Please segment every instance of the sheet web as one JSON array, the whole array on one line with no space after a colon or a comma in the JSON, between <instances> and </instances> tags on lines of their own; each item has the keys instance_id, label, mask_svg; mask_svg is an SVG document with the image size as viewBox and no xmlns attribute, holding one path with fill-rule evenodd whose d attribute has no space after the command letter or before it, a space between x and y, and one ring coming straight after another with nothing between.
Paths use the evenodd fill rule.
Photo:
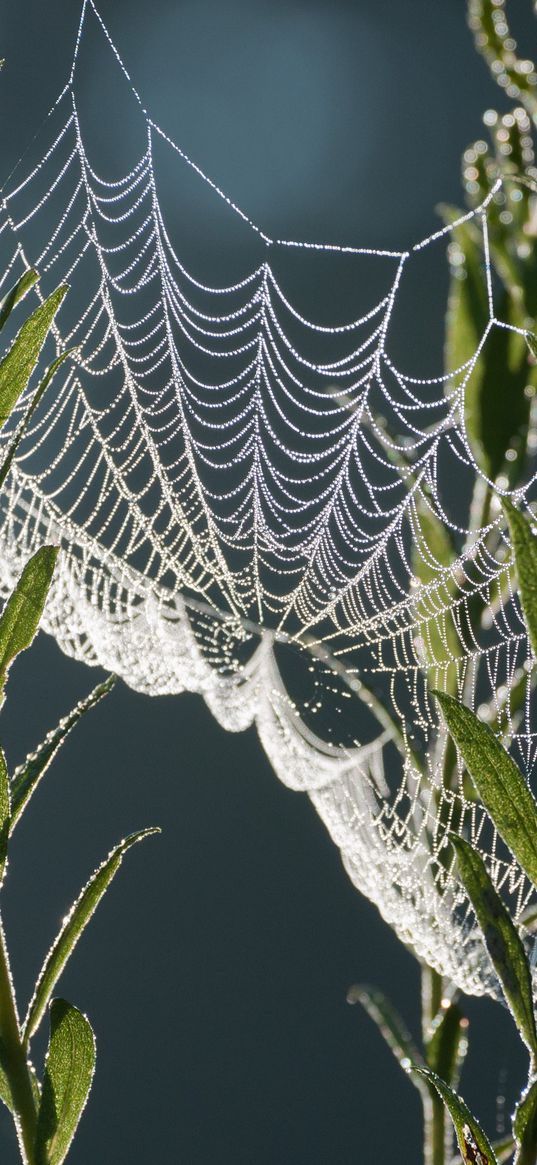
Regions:
<instances>
[{"instance_id":1,"label":"sheet web","mask_svg":"<svg viewBox=\"0 0 537 1165\"><path fill-rule=\"evenodd\" d=\"M489 318L476 353L462 367L430 379L401 373L390 353L393 310L407 273L427 247L452 240L451 227L401 252L272 240L231 203L149 117L131 86L146 145L128 173L108 181L92 164L79 111L76 64L88 14L98 21L126 81L131 82L91 0L84 5L72 73L39 138L39 161L23 161L4 191L1 228L6 286L29 264L40 270L39 297L66 280L72 285L53 336L58 350L75 349L32 419L1 500L1 586L9 588L30 552L47 540L61 543L62 553L45 624L67 653L118 672L132 687L151 694L197 691L226 730L240 731L253 722L276 773L291 788L307 792L340 850L350 878L413 949L469 993L497 993L496 981L446 844L449 830L463 832L478 846L517 920L529 920L534 904L529 884L497 838L462 771L446 782L446 740L429 690L446 687L489 718L530 777L534 762L532 658L513 585L511 550L496 500L471 532L454 498L487 488L464 431L464 399L481 349L504 323L496 318L488 245L487 219L498 188L469 217L481 233ZM164 150L249 230L261 249L259 262L228 287L208 284L182 261L167 228L157 177L157 150ZM340 261L379 267L386 287L358 318L319 323L306 317L278 276L278 254L292 250L298 257ZM446 566L434 540L435 518L450 532L456 559ZM515 499L524 506L535 475Z\"/></svg>"}]
</instances>

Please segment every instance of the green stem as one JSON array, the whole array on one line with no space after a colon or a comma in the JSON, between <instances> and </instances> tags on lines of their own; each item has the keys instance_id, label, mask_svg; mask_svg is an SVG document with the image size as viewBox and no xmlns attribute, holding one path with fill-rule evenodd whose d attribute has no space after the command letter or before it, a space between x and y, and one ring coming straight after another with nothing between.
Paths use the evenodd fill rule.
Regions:
<instances>
[{"instance_id":1,"label":"green stem","mask_svg":"<svg viewBox=\"0 0 537 1165\"><path fill-rule=\"evenodd\" d=\"M444 1104L440 1097L431 1091L423 1100L424 1126L424 1165L445 1165L446 1157L446 1144L447 1134ZM431 1037L433 1022L440 1008L442 997L442 978L440 974L424 964L421 970L422 998L422 1034L425 1050Z\"/></svg>"},{"instance_id":2,"label":"green stem","mask_svg":"<svg viewBox=\"0 0 537 1165\"><path fill-rule=\"evenodd\" d=\"M2 920L0 916L0 1036L2 1044L2 1065L9 1083L13 1100L14 1114L22 1157L26 1165L35 1165L34 1149L37 1114L30 1069L23 1046Z\"/></svg>"}]
</instances>

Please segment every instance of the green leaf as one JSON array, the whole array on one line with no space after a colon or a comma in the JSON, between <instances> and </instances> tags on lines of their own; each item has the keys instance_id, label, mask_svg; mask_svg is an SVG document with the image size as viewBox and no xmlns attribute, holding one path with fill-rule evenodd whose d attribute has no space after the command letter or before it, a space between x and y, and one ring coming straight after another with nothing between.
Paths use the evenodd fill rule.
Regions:
<instances>
[{"instance_id":1,"label":"green leaf","mask_svg":"<svg viewBox=\"0 0 537 1165\"><path fill-rule=\"evenodd\" d=\"M454 662L460 655L461 647L455 619L454 597L457 585L451 575L442 575L441 568L451 566L456 558L456 552L447 530L429 507L425 499L416 506L416 517L420 527L412 544L412 568L414 576L427 588L414 605L414 610L420 647L421 663L426 667L443 668L449 690L455 690L457 681L457 668Z\"/></svg>"},{"instance_id":2,"label":"green leaf","mask_svg":"<svg viewBox=\"0 0 537 1165\"><path fill-rule=\"evenodd\" d=\"M527 332L525 335L525 339L529 350L532 356L537 360L537 336L531 332Z\"/></svg>"},{"instance_id":3,"label":"green leaf","mask_svg":"<svg viewBox=\"0 0 537 1165\"><path fill-rule=\"evenodd\" d=\"M67 357L75 350L71 349L60 354L51 364L47 370L38 387L15 435L10 445L5 459L0 469L0 487L4 484L25 431L35 411L57 370Z\"/></svg>"},{"instance_id":4,"label":"green leaf","mask_svg":"<svg viewBox=\"0 0 537 1165\"><path fill-rule=\"evenodd\" d=\"M503 498L502 503L508 524L512 544L519 587L520 600L533 652L537 657L537 538L528 519L517 509L509 499Z\"/></svg>"},{"instance_id":5,"label":"green leaf","mask_svg":"<svg viewBox=\"0 0 537 1165\"><path fill-rule=\"evenodd\" d=\"M493 1148L497 1159L498 1165L504 1165L505 1162L510 1161L515 1150L515 1142L512 1136L507 1136L493 1143Z\"/></svg>"},{"instance_id":6,"label":"green leaf","mask_svg":"<svg viewBox=\"0 0 537 1165\"><path fill-rule=\"evenodd\" d=\"M42 1097L38 1117L35 1148L36 1165L60 1165L64 1161L74 1136L91 1088L95 1064L95 1039L90 1023L82 1013L63 999L56 999L51 1003L50 1016L50 1038L46 1058Z\"/></svg>"},{"instance_id":7,"label":"green leaf","mask_svg":"<svg viewBox=\"0 0 537 1165\"><path fill-rule=\"evenodd\" d=\"M447 1007L442 1007L434 1021L432 1034L427 1043L426 1056L428 1066L452 1087L457 1086L468 1045L467 1033L468 1022L456 1002L450 1002Z\"/></svg>"},{"instance_id":8,"label":"green leaf","mask_svg":"<svg viewBox=\"0 0 537 1165\"><path fill-rule=\"evenodd\" d=\"M444 360L446 371L450 373L465 365L475 354L489 320L489 311L486 284L482 265L483 261L482 238L472 221L453 226L453 241L459 249L459 262L453 266L449 293L446 326ZM441 210L446 223L451 225L461 217L461 211L456 208L443 206Z\"/></svg>"},{"instance_id":9,"label":"green leaf","mask_svg":"<svg viewBox=\"0 0 537 1165\"><path fill-rule=\"evenodd\" d=\"M437 691L433 692L441 707L448 729L460 752L479 795L498 831L532 882L537 885L537 804L517 765L496 738L488 725L484 723L469 709L447 694Z\"/></svg>"},{"instance_id":10,"label":"green leaf","mask_svg":"<svg viewBox=\"0 0 537 1165\"><path fill-rule=\"evenodd\" d=\"M14 772L11 785L12 810L9 829L10 835L42 778L70 732L85 714L110 692L117 678L113 675L95 687L91 693L77 704L70 714L63 718L56 727L46 737L38 747Z\"/></svg>"},{"instance_id":11,"label":"green leaf","mask_svg":"<svg viewBox=\"0 0 537 1165\"><path fill-rule=\"evenodd\" d=\"M534 1061L537 1054L537 1033L533 1005L531 973L523 944L509 914L491 880L481 857L467 841L452 835L450 839L456 853L459 872L471 902L482 932L489 955L500 980L505 998L515 1020L518 1029Z\"/></svg>"},{"instance_id":12,"label":"green leaf","mask_svg":"<svg viewBox=\"0 0 537 1165\"><path fill-rule=\"evenodd\" d=\"M4 327L13 309L40 278L38 272L32 269L28 269L23 274L3 298L0 302L0 330Z\"/></svg>"},{"instance_id":13,"label":"green leaf","mask_svg":"<svg viewBox=\"0 0 537 1165\"><path fill-rule=\"evenodd\" d=\"M0 693L4 687L9 667L16 656L30 645L36 633L48 593L59 549L53 546L44 546L35 553L26 564L15 589L9 597L0 618Z\"/></svg>"},{"instance_id":14,"label":"green leaf","mask_svg":"<svg viewBox=\"0 0 537 1165\"><path fill-rule=\"evenodd\" d=\"M23 1038L26 1045L35 1033L43 1017L56 984L74 948L107 889L121 865L124 855L135 844L149 835L161 832L158 828L149 828L129 835L114 848L101 866L94 872L64 920L61 928L46 958L38 978L23 1029Z\"/></svg>"},{"instance_id":15,"label":"green leaf","mask_svg":"<svg viewBox=\"0 0 537 1165\"><path fill-rule=\"evenodd\" d=\"M360 1003L369 1016L379 1029L380 1033L400 1065L406 1072L412 1064L424 1065L424 1061L403 1021L388 999L379 991L364 984L356 984L351 987L347 994L347 1002L352 1005ZM423 1093L428 1091L421 1083L413 1080L416 1087Z\"/></svg>"},{"instance_id":16,"label":"green leaf","mask_svg":"<svg viewBox=\"0 0 537 1165\"><path fill-rule=\"evenodd\" d=\"M412 1072L433 1085L443 1101L451 1117L455 1130L460 1153L465 1165L497 1165L496 1158L492 1147L485 1133L460 1096L451 1089L436 1073L421 1067L413 1067Z\"/></svg>"},{"instance_id":17,"label":"green leaf","mask_svg":"<svg viewBox=\"0 0 537 1165\"><path fill-rule=\"evenodd\" d=\"M515 1165L534 1165L537 1155L537 1080L534 1079L523 1093L516 1107L513 1117L513 1131L516 1142L516 1148Z\"/></svg>"},{"instance_id":18,"label":"green leaf","mask_svg":"<svg viewBox=\"0 0 537 1165\"><path fill-rule=\"evenodd\" d=\"M27 386L31 375L35 367L42 347L49 332L55 315L67 291L67 286L61 286L42 304L37 308L21 328L10 349L0 364L0 426L4 424Z\"/></svg>"},{"instance_id":19,"label":"green leaf","mask_svg":"<svg viewBox=\"0 0 537 1165\"><path fill-rule=\"evenodd\" d=\"M528 381L528 355L525 337L518 332L494 326L491 330L464 387L464 419L469 442L478 465L488 477L494 479L502 469L515 479L519 476L528 424L530 402L524 391ZM481 342L490 317L484 268L483 240L473 221L458 224L453 230L453 243L459 247L459 262L453 266L446 319L445 366L448 373L454 372L473 358ZM519 325L518 307L505 289L497 305L497 317L508 324ZM444 207L444 219L452 224L460 212ZM506 452L513 448L519 455L518 460L506 462Z\"/></svg>"},{"instance_id":20,"label":"green leaf","mask_svg":"<svg viewBox=\"0 0 537 1165\"><path fill-rule=\"evenodd\" d=\"M5 757L2 749L0 747L0 887L3 881L7 856L7 852L11 815L11 805L10 782Z\"/></svg>"},{"instance_id":21,"label":"green leaf","mask_svg":"<svg viewBox=\"0 0 537 1165\"><path fill-rule=\"evenodd\" d=\"M0 1037L0 1099L12 1113L15 1111L15 1105L9 1080L9 1075L4 1066L4 1048Z\"/></svg>"}]
</instances>

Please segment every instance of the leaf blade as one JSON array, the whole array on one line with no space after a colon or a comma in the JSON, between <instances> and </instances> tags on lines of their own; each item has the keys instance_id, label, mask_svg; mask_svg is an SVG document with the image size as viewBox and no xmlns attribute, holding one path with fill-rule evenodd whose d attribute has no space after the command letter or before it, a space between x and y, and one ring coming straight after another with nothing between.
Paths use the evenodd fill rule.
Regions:
<instances>
[{"instance_id":1,"label":"leaf blade","mask_svg":"<svg viewBox=\"0 0 537 1165\"><path fill-rule=\"evenodd\" d=\"M62 1165L71 1144L87 1101L93 1078L95 1065L95 1039L90 1023L80 1011L62 999L56 999L51 1003L50 1016L50 1039L46 1057L43 1090L38 1116L36 1139L36 1165Z\"/></svg>"},{"instance_id":2,"label":"leaf blade","mask_svg":"<svg viewBox=\"0 0 537 1165\"><path fill-rule=\"evenodd\" d=\"M452 1087L456 1087L468 1047L467 1034L468 1022L456 1002L451 1001L447 1007L442 1007L434 1022L433 1031L426 1045L426 1053L427 1065L445 1080Z\"/></svg>"},{"instance_id":3,"label":"leaf blade","mask_svg":"<svg viewBox=\"0 0 537 1165\"><path fill-rule=\"evenodd\" d=\"M38 272L34 269L28 269L22 275L5 295L0 303L0 330L2 330L6 323L14 308L35 284L39 278Z\"/></svg>"},{"instance_id":4,"label":"leaf blade","mask_svg":"<svg viewBox=\"0 0 537 1165\"><path fill-rule=\"evenodd\" d=\"M0 363L0 426L2 426L10 415L19 398L26 388L52 324L54 318L67 291L67 286L62 285L37 307L30 317L23 325L6 355Z\"/></svg>"},{"instance_id":5,"label":"leaf blade","mask_svg":"<svg viewBox=\"0 0 537 1165\"><path fill-rule=\"evenodd\" d=\"M515 1165L527 1165L535 1160L537 1140L537 1082L535 1078L524 1091L516 1107L513 1117L513 1132L515 1137L516 1147Z\"/></svg>"},{"instance_id":6,"label":"leaf blade","mask_svg":"<svg viewBox=\"0 0 537 1165\"><path fill-rule=\"evenodd\" d=\"M111 691L116 681L116 677L112 675L98 685L83 699L59 723L15 771L11 783L11 793L12 807L9 829L10 835L45 773L70 733L83 716Z\"/></svg>"},{"instance_id":7,"label":"leaf blade","mask_svg":"<svg viewBox=\"0 0 537 1165\"><path fill-rule=\"evenodd\" d=\"M503 839L532 882L537 885L537 804L517 765L497 739L491 729L470 710L446 693L434 691L434 695L440 705L448 730L459 750L472 780L484 805Z\"/></svg>"},{"instance_id":8,"label":"leaf blade","mask_svg":"<svg viewBox=\"0 0 537 1165\"><path fill-rule=\"evenodd\" d=\"M468 894L481 929L489 955L500 980L505 998L533 1060L537 1054L537 1032L533 1005L532 982L530 969L523 944L507 910L491 881L481 856L463 838L452 836L450 840L456 852L459 872Z\"/></svg>"},{"instance_id":9,"label":"leaf blade","mask_svg":"<svg viewBox=\"0 0 537 1165\"><path fill-rule=\"evenodd\" d=\"M460 1153L465 1165L497 1165L496 1157L491 1144L479 1123L470 1111L463 1099L455 1092L434 1072L426 1068L414 1066L412 1072L420 1076L434 1087L443 1101L451 1117L454 1126Z\"/></svg>"},{"instance_id":10,"label":"leaf blade","mask_svg":"<svg viewBox=\"0 0 537 1165\"><path fill-rule=\"evenodd\" d=\"M0 747L0 888L2 884L5 871L11 815L11 793L9 776L5 756L2 749Z\"/></svg>"},{"instance_id":11,"label":"leaf blade","mask_svg":"<svg viewBox=\"0 0 537 1165\"><path fill-rule=\"evenodd\" d=\"M0 470L0 487L4 484L25 431L37 407L61 364L71 355L74 349L70 349L62 353L50 364L33 396L29 406L10 445L6 456Z\"/></svg>"},{"instance_id":12,"label":"leaf blade","mask_svg":"<svg viewBox=\"0 0 537 1165\"><path fill-rule=\"evenodd\" d=\"M15 657L30 645L37 631L51 583L59 547L43 546L29 559L25 566L15 589L9 597L0 617L0 693L4 687L9 667Z\"/></svg>"},{"instance_id":13,"label":"leaf blade","mask_svg":"<svg viewBox=\"0 0 537 1165\"><path fill-rule=\"evenodd\" d=\"M400 1066L406 1071L414 1063L424 1066L423 1059L403 1021L391 1003L382 992L365 984L354 984L347 993L347 1002L353 1005L359 1003L376 1025L386 1043ZM421 1083L413 1080L414 1084L422 1094L428 1092Z\"/></svg>"},{"instance_id":14,"label":"leaf blade","mask_svg":"<svg viewBox=\"0 0 537 1165\"><path fill-rule=\"evenodd\" d=\"M503 498L502 504L507 520L512 543L519 586L520 600L532 648L537 658L537 538L529 522L508 498Z\"/></svg>"},{"instance_id":15,"label":"leaf blade","mask_svg":"<svg viewBox=\"0 0 537 1165\"><path fill-rule=\"evenodd\" d=\"M89 879L66 917L41 969L23 1028L23 1039L26 1045L37 1030L45 1012L56 984L70 956L86 926L122 863L124 855L132 846L146 837L161 831L155 827L138 831L128 836L117 845Z\"/></svg>"}]
</instances>

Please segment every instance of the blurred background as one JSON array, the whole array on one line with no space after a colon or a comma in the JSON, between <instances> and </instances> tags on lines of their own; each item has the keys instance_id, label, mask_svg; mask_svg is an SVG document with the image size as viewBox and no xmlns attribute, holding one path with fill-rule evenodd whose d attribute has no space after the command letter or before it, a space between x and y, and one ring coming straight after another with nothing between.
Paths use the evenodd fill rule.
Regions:
<instances>
[{"instance_id":1,"label":"blurred background","mask_svg":"<svg viewBox=\"0 0 537 1165\"><path fill-rule=\"evenodd\" d=\"M253 732L226 736L196 697L146 699L119 683L112 695L84 721L47 777L15 837L5 895L5 915L16 980L24 1004L60 920L94 867L122 835L145 825L160 824L164 833L133 851L69 964L60 992L89 1014L98 1038L97 1078L70 1160L120 1165L163 1159L197 1165L347 1165L360 1159L414 1165L420 1156L419 1100L366 1015L344 1003L350 983L367 980L385 990L415 1030L419 1021L418 966L346 878L338 855L307 799L284 789L272 774ZM267 234L278 237L402 249L436 229L438 202L461 203L460 158L468 142L483 135L482 114L504 102L474 51L462 4L446 0L236 0L101 0L100 10L151 116ZM0 19L2 177L10 172L68 77L79 14L74 0L6 0ZM1 737L12 762L18 761L98 678L44 637L13 669ZM523 1079L523 1059L501 1006L468 1000L472 1042L461 1090L492 1135ZM89 27L80 62L80 90L104 172L113 178L137 133L136 109L114 101L102 37ZM434 265L410 286L395 321L396 343L406 368L438 370L447 279L441 246ZM246 263L250 240L205 217L203 201L185 186L179 202L171 171L160 176L167 220L195 222L198 269L221 273ZM525 56L536 52L529 2L514 4L513 21ZM0 1113L0 1145L7 1161L18 1159L10 1121ZM350 288L341 286L342 314Z\"/></svg>"}]
</instances>

